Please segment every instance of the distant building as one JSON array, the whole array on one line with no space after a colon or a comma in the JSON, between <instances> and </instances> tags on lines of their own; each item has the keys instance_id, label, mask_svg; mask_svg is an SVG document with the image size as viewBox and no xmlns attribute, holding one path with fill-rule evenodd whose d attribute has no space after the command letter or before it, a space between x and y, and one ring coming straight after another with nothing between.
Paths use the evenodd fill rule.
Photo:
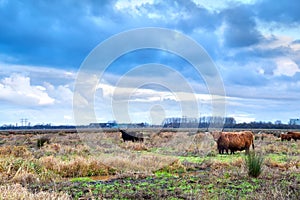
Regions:
<instances>
[{"instance_id":1,"label":"distant building","mask_svg":"<svg viewBox=\"0 0 300 200\"><path fill-rule=\"evenodd\" d=\"M115 122L108 122L106 123L90 123L89 126L91 128L118 128L118 124Z\"/></svg>"},{"instance_id":2,"label":"distant building","mask_svg":"<svg viewBox=\"0 0 300 200\"><path fill-rule=\"evenodd\" d=\"M290 119L289 124L290 125L300 125L300 119Z\"/></svg>"},{"instance_id":3,"label":"distant building","mask_svg":"<svg viewBox=\"0 0 300 200\"><path fill-rule=\"evenodd\" d=\"M149 127L149 124L145 122L146 123L118 123L118 128L124 129L125 127L125 129L130 128L142 128Z\"/></svg>"},{"instance_id":4,"label":"distant building","mask_svg":"<svg viewBox=\"0 0 300 200\"><path fill-rule=\"evenodd\" d=\"M275 123L275 125L281 125L282 124L281 120L276 120Z\"/></svg>"}]
</instances>

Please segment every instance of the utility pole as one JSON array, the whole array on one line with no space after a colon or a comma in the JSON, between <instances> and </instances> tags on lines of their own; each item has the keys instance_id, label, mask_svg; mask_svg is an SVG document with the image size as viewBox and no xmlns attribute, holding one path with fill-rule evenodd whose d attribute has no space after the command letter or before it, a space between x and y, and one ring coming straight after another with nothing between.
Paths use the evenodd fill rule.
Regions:
<instances>
[{"instance_id":1,"label":"utility pole","mask_svg":"<svg viewBox=\"0 0 300 200\"><path fill-rule=\"evenodd\" d=\"M26 126L28 121L28 119L26 118L22 118L20 119L21 123L22 126Z\"/></svg>"}]
</instances>

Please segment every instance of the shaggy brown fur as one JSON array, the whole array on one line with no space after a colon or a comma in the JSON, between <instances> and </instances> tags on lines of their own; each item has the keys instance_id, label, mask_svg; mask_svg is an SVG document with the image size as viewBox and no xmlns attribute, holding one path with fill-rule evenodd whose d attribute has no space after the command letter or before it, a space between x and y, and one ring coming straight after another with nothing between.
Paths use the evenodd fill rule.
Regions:
<instances>
[{"instance_id":1,"label":"shaggy brown fur","mask_svg":"<svg viewBox=\"0 0 300 200\"><path fill-rule=\"evenodd\" d=\"M290 137L296 141L298 140L296 139L300 140L300 132L288 132L287 135L292 136Z\"/></svg>"},{"instance_id":2,"label":"shaggy brown fur","mask_svg":"<svg viewBox=\"0 0 300 200\"><path fill-rule=\"evenodd\" d=\"M217 142L218 149L220 154L224 154L224 149L228 155L228 150L230 150L233 155L235 151L239 151L246 150L246 153L249 153L250 146L252 145L253 150L254 149L254 145L253 140L254 142L254 136L252 132L250 131L244 131L240 132L222 132Z\"/></svg>"},{"instance_id":3,"label":"shaggy brown fur","mask_svg":"<svg viewBox=\"0 0 300 200\"><path fill-rule=\"evenodd\" d=\"M292 139L292 135L286 134L282 134L280 135L281 141L287 140L288 141L290 141Z\"/></svg>"}]
</instances>

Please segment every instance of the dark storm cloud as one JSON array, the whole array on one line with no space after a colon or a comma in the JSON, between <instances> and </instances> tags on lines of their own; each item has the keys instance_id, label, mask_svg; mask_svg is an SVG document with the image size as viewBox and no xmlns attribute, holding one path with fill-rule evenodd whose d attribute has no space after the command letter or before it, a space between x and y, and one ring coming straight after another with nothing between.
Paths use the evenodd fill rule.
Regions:
<instances>
[{"instance_id":1,"label":"dark storm cloud","mask_svg":"<svg viewBox=\"0 0 300 200\"><path fill-rule=\"evenodd\" d=\"M2 30L0 36L0 48L1 52L14 57L20 63L50 65L57 65L68 66L77 65L92 48L108 34L104 31L100 33L101 27L97 27L91 19L96 12L101 17L101 11L107 14L107 8L104 1L98 1L102 3L97 3L90 1L31 1L8 1L2 3L0 6L0 29ZM104 19L107 16L103 15Z\"/></svg>"},{"instance_id":2,"label":"dark storm cloud","mask_svg":"<svg viewBox=\"0 0 300 200\"><path fill-rule=\"evenodd\" d=\"M0 6L0 56L3 61L13 60L15 63L56 66L68 66L77 68L90 51L99 43L115 33L133 28L149 26L155 26L176 29L195 38L216 60L221 59L228 48L246 47L260 43L266 40L258 30L255 19L272 21L280 23L299 22L299 3L295 1L282 1L274 3L273 1L260 1L255 5L237 4L231 3L229 8L218 11L209 10L191 1L180 0L156 1L152 4L145 3L135 7L137 15L131 9L119 10L115 8L116 1L93 1L89 0L79 1L1 1ZM219 29L224 22L226 26L223 36L216 35L215 31ZM272 54L272 52L258 51L254 52L248 51L250 56L260 53ZM218 39L224 40L224 47L219 46ZM278 49L274 49L274 55Z\"/></svg>"},{"instance_id":3,"label":"dark storm cloud","mask_svg":"<svg viewBox=\"0 0 300 200\"><path fill-rule=\"evenodd\" d=\"M2 59L14 57L14 62L22 64L43 65L78 68L83 60L94 47L113 34L132 28L151 26L157 26L175 29L188 34L207 50L215 61L221 60L233 62L243 65L252 60L263 58L274 58L292 53L293 49L286 47L280 47L266 48L262 46L255 47L255 45L274 42L278 40L275 35L269 39L264 38L257 28L255 18L261 18L267 20L270 14L263 14L267 4L273 15L278 14L292 16L293 21L297 21L297 13L287 11L287 4L280 2L284 9L279 9L277 5L269 1L260 2L256 5L232 4L227 8L219 12L208 10L190 1L179 0L173 1L156 1L152 4L146 3L135 7L137 15L129 8L122 11L115 8L116 1L86 1L37 1L33 2L13 1L1 2L0 7L0 18L5 20L0 20L0 29L4 30L0 35L0 53ZM144 54L135 52L123 59L113 71L122 73L139 64L150 62L157 62L176 67L180 70L186 66L171 55L160 52L145 51ZM219 35L215 32L224 24L226 25L223 35ZM227 54L230 49L238 49L234 54ZM267 67L266 74L272 74L271 70ZM224 40L223 46L220 46L219 40ZM239 47L252 47L243 50ZM151 18L151 14L158 16ZM236 84L242 83L240 79ZM244 82L248 82L246 77Z\"/></svg>"},{"instance_id":4,"label":"dark storm cloud","mask_svg":"<svg viewBox=\"0 0 300 200\"><path fill-rule=\"evenodd\" d=\"M155 26L176 29L185 33L190 33L199 28L212 32L221 25L221 20L217 14L196 5L190 1L168 1L156 2L152 5L144 4L137 8L139 12L136 16L131 15L132 10L122 11L115 9L115 1L79 1L75 2L71 1L40 1L32 3L17 1L4 2L0 7L0 18L5 20L1 20L0 25L0 29L5 31L0 34L0 50L8 56L14 57L16 62L20 63L70 66L77 67L88 53L98 44L105 39L114 34L128 29L149 26ZM157 14L159 19L151 18L149 14ZM207 46L211 47L208 42L202 41Z\"/></svg>"},{"instance_id":5,"label":"dark storm cloud","mask_svg":"<svg viewBox=\"0 0 300 200\"><path fill-rule=\"evenodd\" d=\"M240 47L251 46L251 45L259 43L263 38L261 34L257 29L253 11L247 6L241 5L243 6L239 6L232 8L223 11L222 14L226 23L226 26L224 34L225 45L229 47Z\"/></svg>"}]
</instances>

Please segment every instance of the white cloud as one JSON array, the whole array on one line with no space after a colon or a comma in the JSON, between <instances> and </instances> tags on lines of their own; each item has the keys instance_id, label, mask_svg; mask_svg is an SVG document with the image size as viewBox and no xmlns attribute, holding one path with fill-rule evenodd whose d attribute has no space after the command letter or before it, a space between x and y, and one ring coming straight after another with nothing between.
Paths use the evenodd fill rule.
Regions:
<instances>
[{"instance_id":1,"label":"white cloud","mask_svg":"<svg viewBox=\"0 0 300 200\"><path fill-rule=\"evenodd\" d=\"M165 90L158 90L155 88L134 88L126 87L118 88L118 89L114 86L107 83L100 83L97 88L101 90L102 94L102 98L103 97L107 99L118 97L118 99L128 99L128 96L129 97L131 101L140 102L157 102L166 100L179 101L192 101L196 99L199 101L205 101L210 102L212 98L210 94L204 94L194 93L179 91L173 92ZM115 92L116 88L117 92L116 94Z\"/></svg>"},{"instance_id":2,"label":"white cloud","mask_svg":"<svg viewBox=\"0 0 300 200\"><path fill-rule=\"evenodd\" d=\"M266 41L259 44L256 46L266 49L272 49L280 47L288 47L293 40L293 38L289 36L283 35L276 35L276 37L272 34L264 34L264 36L266 39Z\"/></svg>"},{"instance_id":3,"label":"white cloud","mask_svg":"<svg viewBox=\"0 0 300 200\"><path fill-rule=\"evenodd\" d=\"M295 73L300 72L300 70L298 66L295 62L290 59L286 57L282 58L277 58L276 60L277 68L274 72L274 74L278 76L282 75L291 76L295 75Z\"/></svg>"},{"instance_id":4,"label":"white cloud","mask_svg":"<svg viewBox=\"0 0 300 200\"><path fill-rule=\"evenodd\" d=\"M29 77L25 77L21 75L17 74L13 74L9 77L4 78L0 82L0 99L3 100L17 104L21 105L38 106L50 105L54 104L55 99L51 98L46 92L44 87L39 85L31 85Z\"/></svg>"},{"instance_id":5,"label":"white cloud","mask_svg":"<svg viewBox=\"0 0 300 200\"><path fill-rule=\"evenodd\" d=\"M293 43L295 44L291 44L290 47L295 51L300 51L300 43Z\"/></svg>"},{"instance_id":6,"label":"white cloud","mask_svg":"<svg viewBox=\"0 0 300 200\"><path fill-rule=\"evenodd\" d=\"M120 0L115 3L114 8L119 11L130 11L131 14L140 15L141 13L141 11L140 7L146 4L153 4L154 0L141 0L137 1L133 0Z\"/></svg>"},{"instance_id":7,"label":"white cloud","mask_svg":"<svg viewBox=\"0 0 300 200\"><path fill-rule=\"evenodd\" d=\"M71 90L69 85L60 85L56 87L53 85L47 82L45 82L44 85L47 92L52 98L55 98L55 103L58 104L71 105L72 103L73 96L73 92Z\"/></svg>"},{"instance_id":8,"label":"white cloud","mask_svg":"<svg viewBox=\"0 0 300 200\"><path fill-rule=\"evenodd\" d=\"M71 70L67 70L59 69L51 67L40 66L26 65L20 65L4 63L0 61L0 78L3 77L7 77L13 74L21 74L19 75L30 77L31 82L36 82L40 84L41 84L46 81L51 82L56 85L55 83L67 83L72 82L76 79L77 73Z\"/></svg>"},{"instance_id":9,"label":"white cloud","mask_svg":"<svg viewBox=\"0 0 300 200\"><path fill-rule=\"evenodd\" d=\"M73 118L73 117L68 115L64 115L64 119L68 120L72 120Z\"/></svg>"},{"instance_id":10,"label":"white cloud","mask_svg":"<svg viewBox=\"0 0 300 200\"><path fill-rule=\"evenodd\" d=\"M283 39L283 40L287 39L288 40L293 39L291 38L298 39L299 37L299 26L292 26L289 24L266 21L261 20L258 18L256 18L256 24L261 33L268 39L268 38L273 37L275 36L281 40Z\"/></svg>"},{"instance_id":11,"label":"white cloud","mask_svg":"<svg viewBox=\"0 0 300 200\"><path fill-rule=\"evenodd\" d=\"M228 116L230 117L234 117L234 119L235 119L237 123L241 123L246 122L246 123L253 122L256 120L255 117L253 117L250 115L246 113L235 113L237 114L232 114Z\"/></svg>"},{"instance_id":12,"label":"white cloud","mask_svg":"<svg viewBox=\"0 0 300 200\"><path fill-rule=\"evenodd\" d=\"M71 106L72 104L72 99L73 95L72 91L73 83L76 77L76 73L72 71L65 70L48 67L35 66L27 65L21 65L9 64L0 62L0 99L11 105L34 106L51 106L60 104L66 106L66 105Z\"/></svg>"},{"instance_id":13,"label":"white cloud","mask_svg":"<svg viewBox=\"0 0 300 200\"><path fill-rule=\"evenodd\" d=\"M207 0L191 0L198 6L200 6L212 11L217 11L228 8L233 3L253 4L259 0L226 0L228 1L220 0L213 0L215 1Z\"/></svg>"},{"instance_id":14,"label":"white cloud","mask_svg":"<svg viewBox=\"0 0 300 200\"><path fill-rule=\"evenodd\" d=\"M72 116L72 104L73 94L72 90L76 74L72 71L46 67L7 64L5 63L0 63L0 92L1 112L3 113L0 117L0 123L10 124L10 123L14 124L19 123L20 118L27 118L29 122L33 125L40 123L65 124L75 124L70 116Z\"/></svg>"}]
</instances>

